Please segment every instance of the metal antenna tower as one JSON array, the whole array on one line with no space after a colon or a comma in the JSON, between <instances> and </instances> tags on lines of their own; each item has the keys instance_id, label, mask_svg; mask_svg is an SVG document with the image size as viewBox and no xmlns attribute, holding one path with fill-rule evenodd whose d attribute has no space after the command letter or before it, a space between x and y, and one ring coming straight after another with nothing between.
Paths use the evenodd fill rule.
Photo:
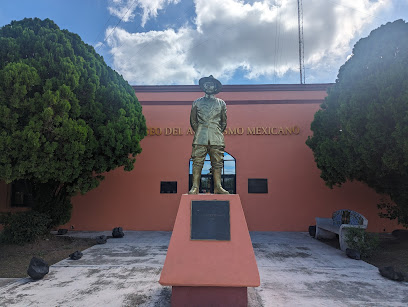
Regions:
<instances>
[{"instance_id":1,"label":"metal antenna tower","mask_svg":"<svg viewBox=\"0 0 408 307\"><path fill-rule=\"evenodd\" d=\"M302 0L297 0L298 10L298 26L299 46L299 62L300 80L300 84L304 84L305 82L305 77L304 56L304 49L303 28L303 9Z\"/></svg>"}]
</instances>

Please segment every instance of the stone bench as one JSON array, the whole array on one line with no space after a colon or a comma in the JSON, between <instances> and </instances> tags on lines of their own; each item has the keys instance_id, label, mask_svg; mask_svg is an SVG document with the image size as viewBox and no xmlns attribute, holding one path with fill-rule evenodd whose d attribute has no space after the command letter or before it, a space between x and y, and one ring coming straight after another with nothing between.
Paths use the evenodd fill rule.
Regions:
<instances>
[{"instance_id":1,"label":"stone bench","mask_svg":"<svg viewBox=\"0 0 408 307\"><path fill-rule=\"evenodd\" d=\"M347 229L352 228L358 228L365 229L367 228L368 220L362 215L357 212L350 210L343 209L334 212L331 218L320 218L316 217L316 228L315 239L330 239L335 238L336 234L339 236L340 248L343 251L345 251L347 247L345 240Z\"/></svg>"}]
</instances>

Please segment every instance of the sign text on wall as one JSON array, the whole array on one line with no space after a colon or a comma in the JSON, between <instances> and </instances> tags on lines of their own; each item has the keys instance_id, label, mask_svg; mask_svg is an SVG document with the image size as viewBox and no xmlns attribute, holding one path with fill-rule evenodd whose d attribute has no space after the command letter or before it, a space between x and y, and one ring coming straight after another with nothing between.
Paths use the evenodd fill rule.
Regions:
<instances>
[{"instance_id":1,"label":"sign text on wall","mask_svg":"<svg viewBox=\"0 0 408 307\"><path fill-rule=\"evenodd\" d=\"M233 127L235 128L227 127L225 131L224 130L224 135L285 135L298 135L300 132L300 127L296 126L286 127L281 126L277 127L245 127L247 128L239 127ZM158 127L148 127L147 130L147 136L162 136L160 135L168 136L175 136L192 135L195 133L190 126L186 131L182 131L182 128L176 127L164 127L166 128Z\"/></svg>"}]
</instances>

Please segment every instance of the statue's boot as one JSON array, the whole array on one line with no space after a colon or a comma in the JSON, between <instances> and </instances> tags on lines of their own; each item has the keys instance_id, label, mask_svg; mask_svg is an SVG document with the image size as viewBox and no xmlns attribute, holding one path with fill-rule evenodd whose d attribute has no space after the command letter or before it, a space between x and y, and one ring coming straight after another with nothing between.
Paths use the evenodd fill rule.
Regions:
<instances>
[{"instance_id":1,"label":"statue's boot","mask_svg":"<svg viewBox=\"0 0 408 307\"><path fill-rule=\"evenodd\" d=\"M193 164L193 172L192 170L193 176L193 180L192 178L193 183L192 187L188 193L189 194L199 194L199 190L201 177L201 173L202 167L194 166Z\"/></svg>"},{"instance_id":2,"label":"statue's boot","mask_svg":"<svg viewBox=\"0 0 408 307\"><path fill-rule=\"evenodd\" d=\"M223 188L221 184L221 169L213 169L214 190L214 194L229 194L229 192L224 189Z\"/></svg>"}]
</instances>

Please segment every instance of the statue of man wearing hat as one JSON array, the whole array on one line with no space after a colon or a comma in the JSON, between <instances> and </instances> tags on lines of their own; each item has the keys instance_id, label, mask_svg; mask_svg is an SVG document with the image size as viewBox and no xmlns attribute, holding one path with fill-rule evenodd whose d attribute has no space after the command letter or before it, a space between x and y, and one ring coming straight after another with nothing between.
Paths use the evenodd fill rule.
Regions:
<instances>
[{"instance_id":1,"label":"statue of man wearing hat","mask_svg":"<svg viewBox=\"0 0 408 307\"><path fill-rule=\"evenodd\" d=\"M193 103L190 115L190 125L195 133L192 146L193 174L193 184L189 194L199 194L199 189L202 169L206 155L209 154L210 158L214 183L214 194L228 194L230 193L222 188L221 181L221 172L223 165L223 157L225 145L223 132L226 128L227 124L226 104L223 100L215 97L214 95L220 92L222 87L222 83L211 75L208 77L204 77L199 80L200 88L205 92L205 96L197 99Z\"/></svg>"}]
</instances>

